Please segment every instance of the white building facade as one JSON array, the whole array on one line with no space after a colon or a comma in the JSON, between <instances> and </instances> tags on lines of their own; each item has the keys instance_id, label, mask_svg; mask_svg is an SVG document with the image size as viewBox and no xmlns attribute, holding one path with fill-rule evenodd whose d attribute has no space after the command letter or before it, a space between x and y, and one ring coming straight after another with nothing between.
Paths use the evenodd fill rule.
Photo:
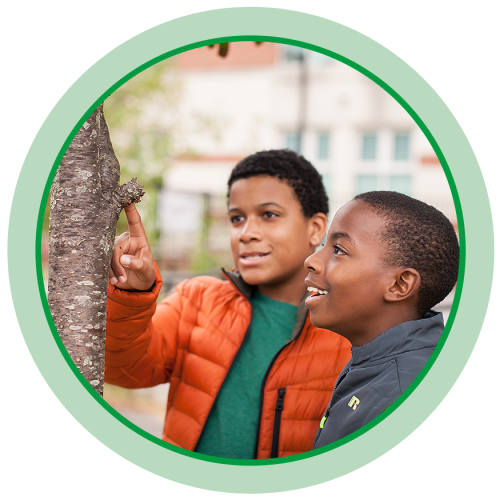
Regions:
<instances>
[{"instance_id":1,"label":"white building facade","mask_svg":"<svg viewBox=\"0 0 500 500\"><path fill-rule=\"evenodd\" d=\"M210 195L214 206L212 231L218 235L207 239L213 250L227 246L228 223L224 220L226 184L231 170L240 159L255 152L268 149L289 148L303 154L321 172L330 200L331 214L358 193L375 190L393 190L402 192L431 204L443 212L456 224L456 217L450 189L444 172L428 140L413 119L393 97L363 74L340 62L317 53L290 46L267 43L257 46L252 42L230 43L229 55L224 60L218 56L215 49L201 48L177 56L177 65L183 84L179 126L183 139L179 146L180 154L164 177L164 189L160 206L164 244L169 251L174 251L171 221L183 213L185 217L193 198L182 203L182 193ZM199 215L203 208L192 208L191 223L183 226L194 236L183 238L187 245L195 245L200 231Z\"/></svg>"}]
</instances>

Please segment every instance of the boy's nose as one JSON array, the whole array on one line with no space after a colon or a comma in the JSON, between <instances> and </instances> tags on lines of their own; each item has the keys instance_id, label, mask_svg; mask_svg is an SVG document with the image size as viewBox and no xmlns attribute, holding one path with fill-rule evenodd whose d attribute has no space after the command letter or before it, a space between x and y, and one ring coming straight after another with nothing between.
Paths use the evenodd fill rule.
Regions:
<instances>
[{"instance_id":1,"label":"boy's nose","mask_svg":"<svg viewBox=\"0 0 500 500\"><path fill-rule=\"evenodd\" d=\"M317 274L321 272L322 268L321 264L321 260L319 258L318 254L321 250L320 251L315 253L311 255L307 258L306 259L304 263L304 267L310 272L316 273Z\"/></svg>"},{"instance_id":2,"label":"boy's nose","mask_svg":"<svg viewBox=\"0 0 500 500\"><path fill-rule=\"evenodd\" d=\"M244 242L248 242L252 240L261 240L262 236L260 229L256 223L249 218L246 222L241 231L240 236L240 241Z\"/></svg>"}]
</instances>

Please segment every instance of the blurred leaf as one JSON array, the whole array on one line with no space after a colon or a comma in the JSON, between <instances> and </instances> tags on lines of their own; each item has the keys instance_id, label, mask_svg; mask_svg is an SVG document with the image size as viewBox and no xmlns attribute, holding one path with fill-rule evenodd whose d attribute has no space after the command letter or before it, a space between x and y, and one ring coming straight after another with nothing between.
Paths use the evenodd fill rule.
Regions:
<instances>
[{"instance_id":1,"label":"blurred leaf","mask_svg":"<svg viewBox=\"0 0 500 500\"><path fill-rule=\"evenodd\" d=\"M223 57L224 58L227 56L229 47L229 43L221 43L219 46L219 56Z\"/></svg>"},{"instance_id":2,"label":"blurred leaf","mask_svg":"<svg viewBox=\"0 0 500 500\"><path fill-rule=\"evenodd\" d=\"M223 44L219 44L219 49L218 53L220 57L224 58L227 56L229 49L229 43L221 43ZM264 42L261 41L255 41L254 43L258 46ZM214 44L210 45L207 46L212 49L216 45Z\"/></svg>"}]
</instances>

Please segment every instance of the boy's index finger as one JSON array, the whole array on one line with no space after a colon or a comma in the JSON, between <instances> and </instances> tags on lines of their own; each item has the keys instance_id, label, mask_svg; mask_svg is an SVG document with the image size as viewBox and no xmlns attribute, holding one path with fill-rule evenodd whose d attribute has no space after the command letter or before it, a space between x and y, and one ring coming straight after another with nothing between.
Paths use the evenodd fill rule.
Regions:
<instances>
[{"instance_id":1,"label":"boy's index finger","mask_svg":"<svg viewBox=\"0 0 500 500\"><path fill-rule=\"evenodd\" d=\"M134 202L124 208L126 215L128 223L130 237L147 237L144 229L140 215L136 208Z\"/></svg>"}]
</instances>

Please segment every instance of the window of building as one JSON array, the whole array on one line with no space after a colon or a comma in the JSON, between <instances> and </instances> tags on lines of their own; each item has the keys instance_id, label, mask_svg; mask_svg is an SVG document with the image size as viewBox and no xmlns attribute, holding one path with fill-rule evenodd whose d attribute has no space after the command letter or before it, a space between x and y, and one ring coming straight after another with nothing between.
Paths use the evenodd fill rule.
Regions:
<instances>
[{"instance_id":1,"label":"window of building","mask_svg":"<svg viewBox=\"0 0 500 500\"><path fill-rule=\"evenodd\" d=\"M375 160L377 156L377 137L375 133L364 133L362 140L362 160Z\"/></svg>"},{"instance_id":2,"label":"window of building","mask_svg":"<svg viewBox=\"0 0 500 500\"><path fill-rule=\"evenodd\" d=\"M356 194L377 190L378 179L378 175L366 175L362 174L357 176L357 185Z\"/></svg>"},{"instance_id":3,"label":"window of building","mask_svg":"<svg viewBox=\"0 0 500 500\"><path fill-rule=\"evenodd\" d=\"M323 186L324 186L326 192L329 199L330 204L332 203L331 182L331 175L329 172L325 172L321 174Z\"/></svg>"},{"instance_id":4,"label":"window of building","mask_svg":"<svg viewBox=\"0 0 500 500\"><path fill-rule=\"evenodd\" d=\"M387 190L399 192L411 196L412 180L411 175L381 175L361 174L357 176L357 181L356 194L378 190Z\"/></svg>"},{"instance_id":5,"label":"window of building","mask_svg":"<svg viewBox=\"0 0 500 500\"><path fill-rule=\"evenodd\" d=\"M409 154L410 138L408 133L396 133L394 139L394 160L409 160Z\"/></svg>"},{"instance_id":6,"label":"window of building","mask_svg":"<svg viewBox=\"0 0 500 500\"><path fill-rule=\"evenodd\" d=\"M389 181L389 189L392 191L396 191L405 194L409 196L411 195L411 188L412 180L410 175L391 175Z\"/></svg>"},{"instance_id":7,"label":"window of building","mask_svg":"<svg viewBox=\"0 0 500 500\"><path fill-rule=\"evenodd\" d=\"M318 66L322 65L329 64L335 61L334 59L330 57L315 51L309 51L308 55L308 59L312 65L316 65Z\"/></svg>"},{"instance_id":8,"label":"window of building","mask_svg":"<svg viewBox=\"0 0 500 500\"><path fill-rule=\"evenodd\" d=\"M286 133L285 136L285 146L286 148L296 152L296 153L300 154L301 148L301 135L300 133L296 133L290 132L292 133Z\"/></svg>"},{"instance_id":9,"label":"window of building","mask_svg":"<svg viewBox=\"0 0 500 500\"><path fill-rule=\"evenodd\" d=\"M301 62L304 58L304 50L300 47L289 45L283 45L283 60L288 63L293 62Z\"/></svg>"},{"instance_id":10,"label":"window of building","mask_svg":"<svg viewBox=\"0 0 500 500\"><path fill-rule=\"evenodd\" d=\"M329 158L330 141L330 137L329 133L323 132L322 132L318 134L318 159L325 160Z\"/></svg>"}]
</instances>

